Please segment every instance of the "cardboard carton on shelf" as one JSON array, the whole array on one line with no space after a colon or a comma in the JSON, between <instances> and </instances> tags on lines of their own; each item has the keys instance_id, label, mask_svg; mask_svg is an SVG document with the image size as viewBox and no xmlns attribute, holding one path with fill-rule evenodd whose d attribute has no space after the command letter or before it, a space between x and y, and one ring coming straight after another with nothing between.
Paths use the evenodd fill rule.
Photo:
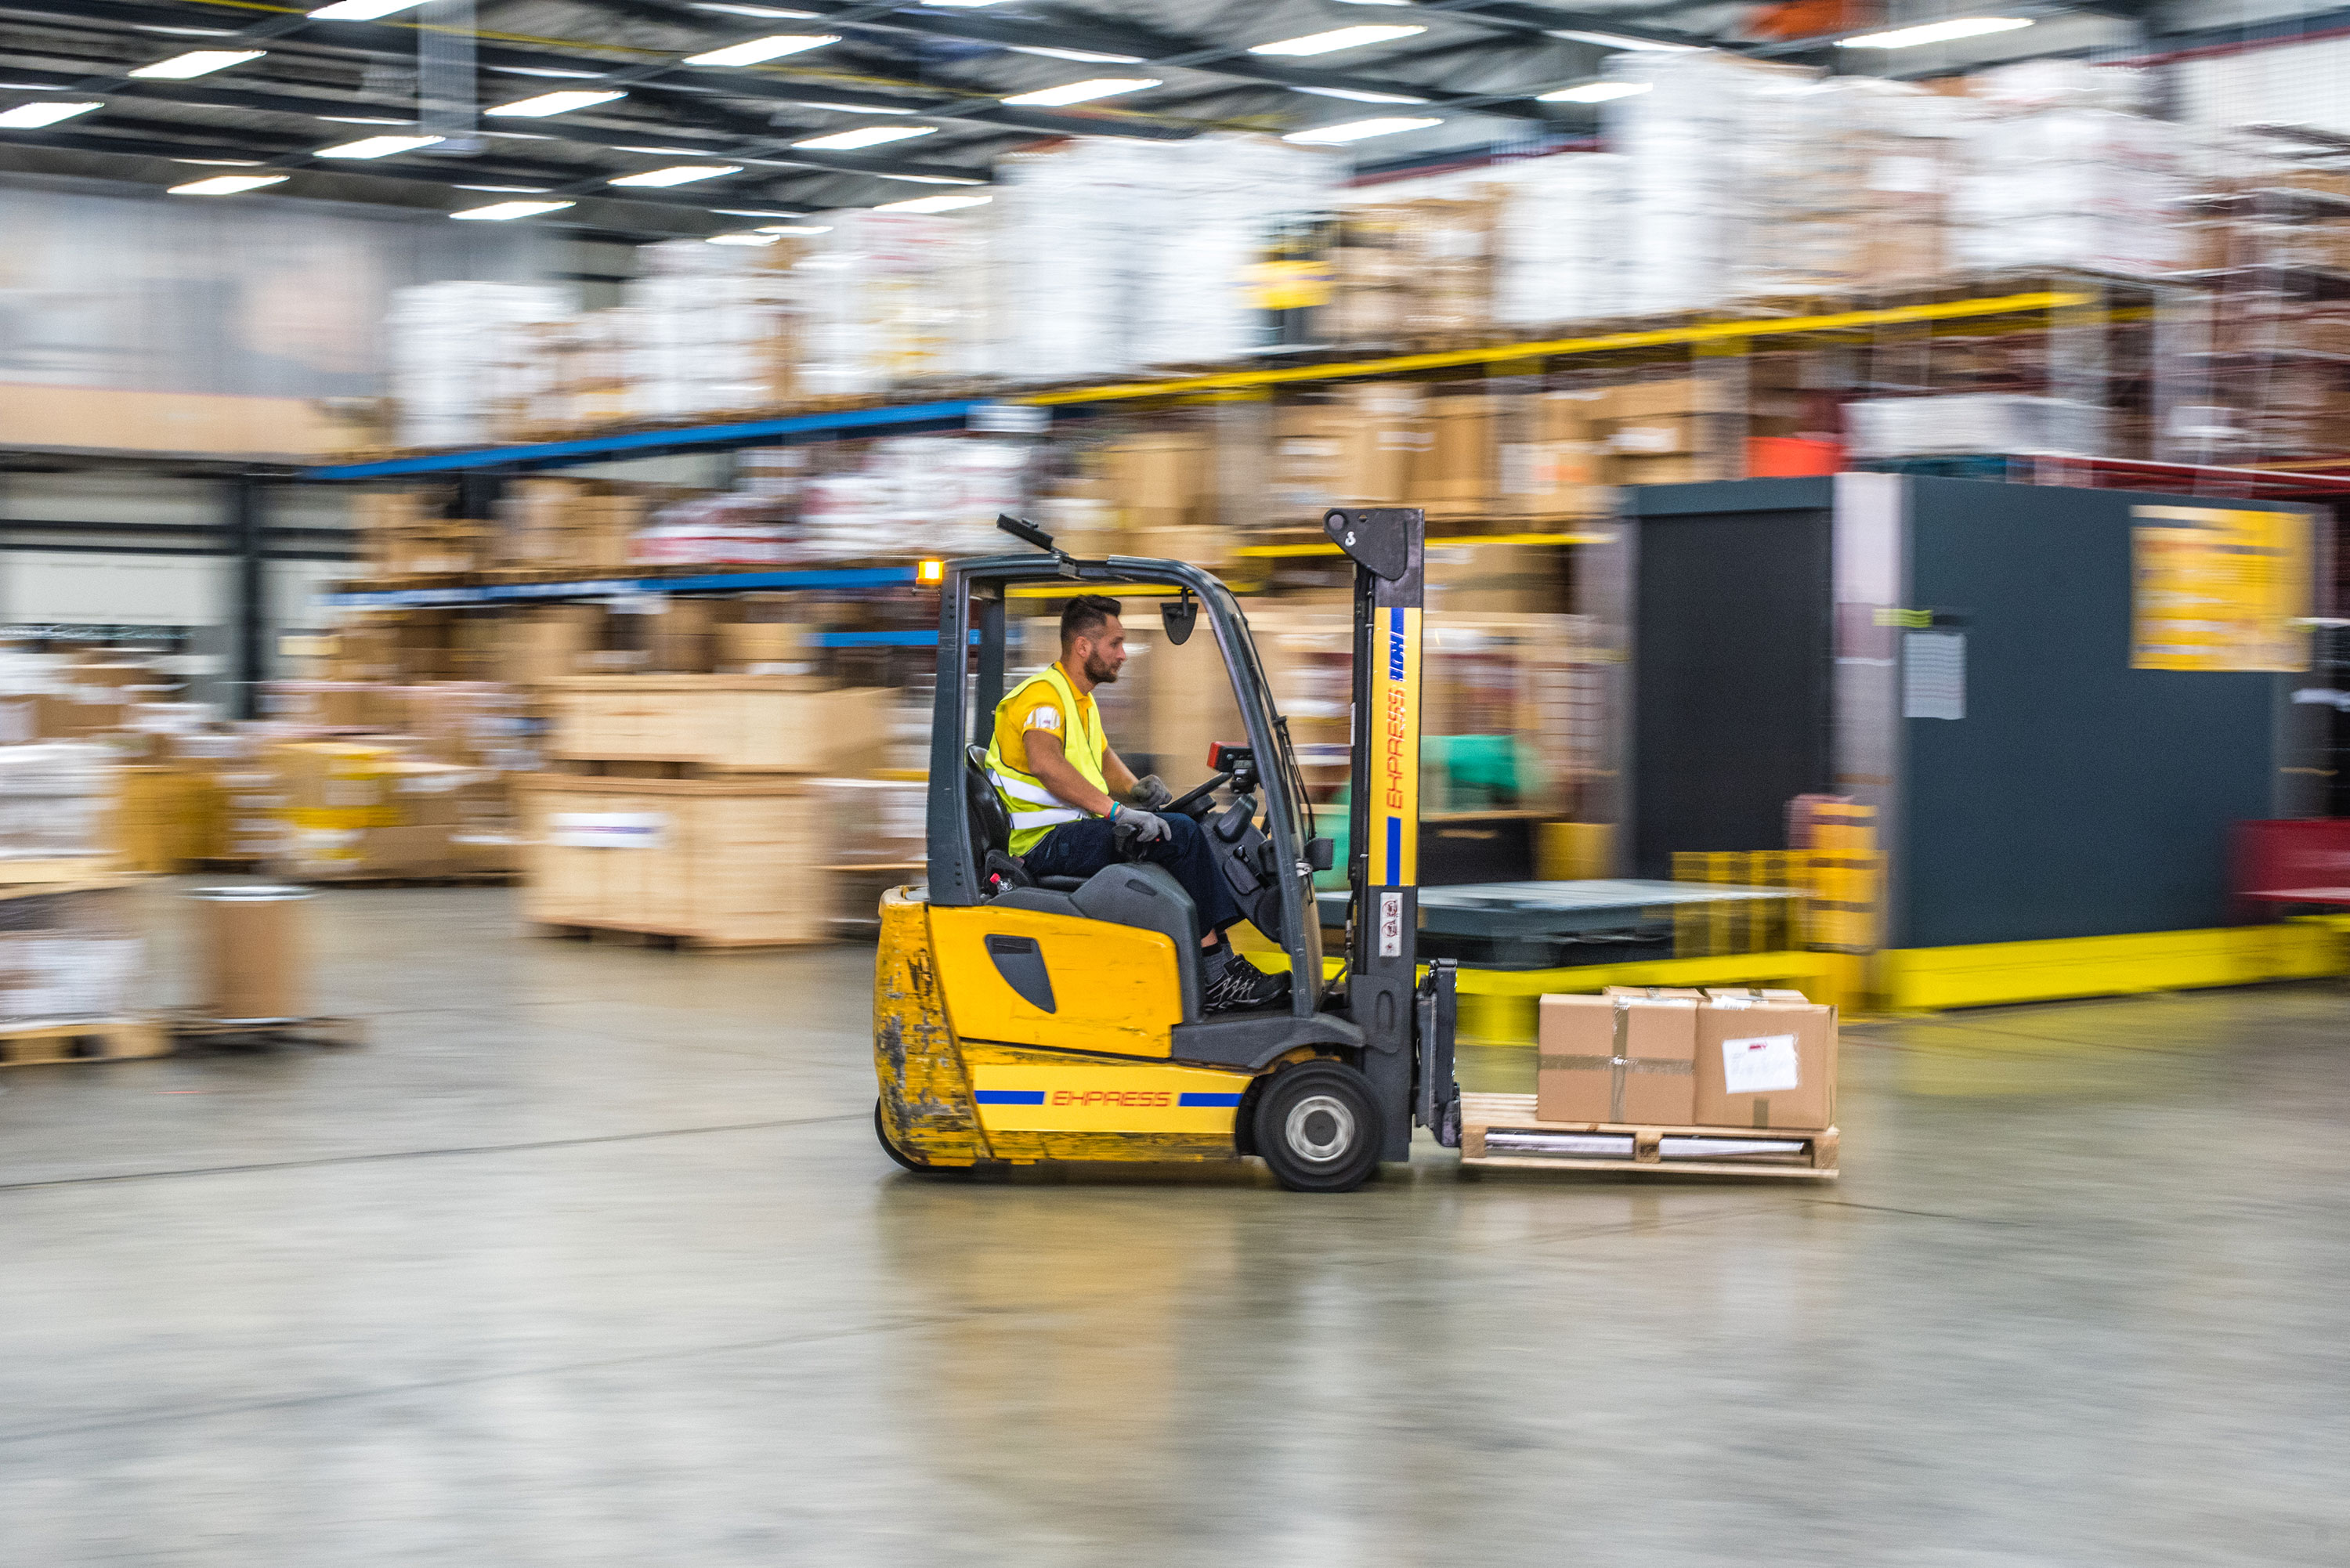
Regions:
<instances>
[{"instance_id":1,"label":"cardboard carton on shelf","mask_svg":"<svg viewBox=\"0 0 2350 1568\"><path fill-rule=\"evenodd\" d=\"M888 739L888 690L836 687L814 676L624 675L576 677L545 683L551 723L546 744L549 756L573 761L679 763L720 771L816 774L864 773L880 764Z\"/></svg>"},{"instance_id":2,"label":"cardboard carton on shelf","mask_svg":"<svg viewBox=\"0 0 2350 1568\"><path fill-rule=\"evenodd\" d=\"M1835 1124L1837 1064L1837 1015L1835 1007L1785 1002L1712 998L1698 1010L1694 1122L1703 1126L1820 1131Z\"/></svg>"},{"instance_id":3,"label":"cardboard carton on shelf","mask_svg":"<svg viewBox=\"0 0 2350 1568\"><path fill-rule=\"evenodd\" d=\"M1537 1115L1544 1122L1690 1125L1694 1106L1692 1085L1700 1003L1684 997L1546 995L1541 999L1538 1028Z\"/></svg>"},{"instance_id":4,"label":"cardboard carton on shelf","mask_svg":"<svg viewBox=\"0 0 2350 1568\"><path fill-rule=\"evenodd\" d=\"M1101 455L1107 499L1126 528L1152 529L1215 522L1218 505L1214 446L1207 433L1185 431L1128 436L1111 444Z\"/></svg>"}]
</instances>

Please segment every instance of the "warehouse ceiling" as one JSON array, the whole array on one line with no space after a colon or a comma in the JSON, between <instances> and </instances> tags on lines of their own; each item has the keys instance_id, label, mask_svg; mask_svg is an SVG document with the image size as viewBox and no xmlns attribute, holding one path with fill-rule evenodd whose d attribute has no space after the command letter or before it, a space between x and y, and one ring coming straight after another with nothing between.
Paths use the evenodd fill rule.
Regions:
<instances>
[{"instance_id":1,"label":"warehouse ceiling","mask_svg":"<svg viewBox=\"0 0 2350 1568\"><path fill-rule=\"evenodd\" d=\"M1594 104L1544 97L1597 82L1610 56L1642 47L1710 46L1852 68L1819 19L1861 21L1863 0L1799 0L1792 6L1647 0L1575 10L1517 0L935 0L924 5L806 0L345 0L309 10L245 0L0 0L0 170L87 175L170 186L242 175L271 180L267 192L457 213L504 201L572 203L536 220L626 237L707 234L825 211L943 196L985 183L1002 153L1075 135L1177 140L1221 130L1308 133L1378 119L1430 122L1347 143L1361 161L1557 145L1594 133ZM1256 53L1259 45L1373 28L1313 52ZM534 115L526 100L560 91L602 98ZM725 170L673 183L613 183L679 170ZM253 57L167 64L196 50ZM2074 22L2035 5L1998 12ZM371 137L421 144L335 150ZM2125 16L2136 0L2113 0L2097 16Z\"/></svg>"}]
</instances>

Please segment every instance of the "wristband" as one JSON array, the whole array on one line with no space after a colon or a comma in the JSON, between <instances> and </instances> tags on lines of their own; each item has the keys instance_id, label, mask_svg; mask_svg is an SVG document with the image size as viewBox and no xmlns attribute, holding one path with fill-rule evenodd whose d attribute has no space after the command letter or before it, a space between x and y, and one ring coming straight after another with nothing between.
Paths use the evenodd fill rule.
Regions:
<instances>
[{"instance_id":1,"label":"wristband","mask_svg":"<svg viewBox=\"0 0 2350 1568\"><path fill-rule=\"evenodd\" d=\"M1117 819L1119 807L1118 803L1113 799L1110 807L1110 811L1105 819L1114 824Z\"/></svg>"}]
</instances>

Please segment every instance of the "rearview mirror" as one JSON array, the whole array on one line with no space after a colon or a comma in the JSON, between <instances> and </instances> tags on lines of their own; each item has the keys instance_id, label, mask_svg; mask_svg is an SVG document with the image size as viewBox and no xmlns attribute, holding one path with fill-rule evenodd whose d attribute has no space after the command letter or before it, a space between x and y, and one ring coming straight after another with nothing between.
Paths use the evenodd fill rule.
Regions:
<instances>
[{"instance_id":1,"label":"rearview mirror","mask_svg":"<svg viewBox=\"0 0 2350 1568\"><path fill-rule=\"evenodd\" d=\"M1327 837L1315 837L1308 841L1305 846L1305 859L1308 866L1314 872L1327 872L1333 867L1335 854L1335 841Z\"/></svg>"},{"instance_id":2,"label":"rearview mirror","mask_svg":"<svg viewBox=\"0 0 2350 1568\"><path fill-rule=\"evenodd\" d=\"M1196 625L1199 606L1187 588L1177 600L1161 600L1160 607L1163 624L1170 641L1178 647L1187 642Z\"/></svg>"}]
</instances>

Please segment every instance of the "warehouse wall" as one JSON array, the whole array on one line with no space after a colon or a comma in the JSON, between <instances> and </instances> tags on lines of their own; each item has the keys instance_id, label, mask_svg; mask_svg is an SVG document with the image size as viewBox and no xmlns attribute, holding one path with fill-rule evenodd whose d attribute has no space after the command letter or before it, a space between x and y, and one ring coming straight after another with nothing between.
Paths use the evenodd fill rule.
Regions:
<instances>
[{"instance_id":1,"label":"warehouse wall","mask_svg":"<svg viewBox=\"0 0 2350 1568\"><path fill-rule=\"evenodd\" d=\"M304 398L380 395L385 356L380 325L391 289L450 277L544 282L567 268L567 242L543 231L450 222L444 217L261 198L203 200L149 193L101 193L13 182L0 187L0 382Z\"/></svg>"}]
</instances>

